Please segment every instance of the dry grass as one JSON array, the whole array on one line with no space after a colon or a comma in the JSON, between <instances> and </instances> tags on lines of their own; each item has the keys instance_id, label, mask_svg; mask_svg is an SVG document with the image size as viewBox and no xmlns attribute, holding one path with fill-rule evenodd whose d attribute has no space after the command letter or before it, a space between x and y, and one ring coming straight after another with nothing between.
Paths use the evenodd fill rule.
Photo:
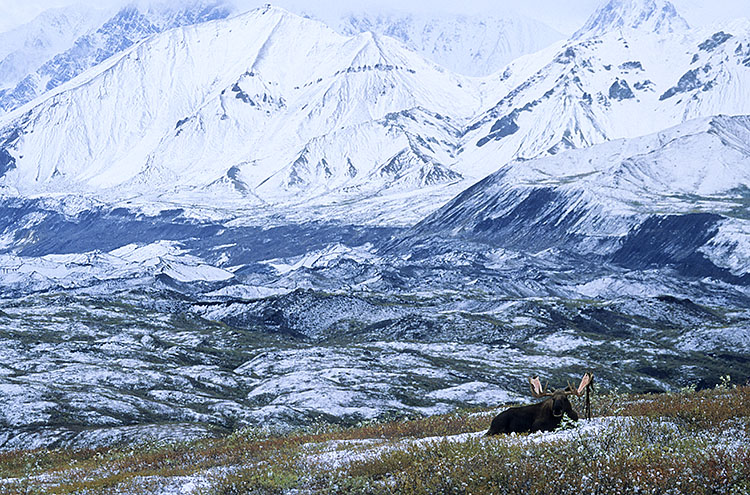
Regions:
<instances>
[{"instance_id":1,"label":"dry grass","mask_svg":"<svg viewBox=\"0 0 750 495\"><path fill-rule=\"evenodd\" d=\"M648 493L653 494L750 494L750 387L722 387L711 390L654 396L610 394L596 397L593 411L624 418L593 434L581 435L577 429L539 443L532 437L468 437L460 441L415 442L418 438L446 436L486 430L492 414L463 412L409 420L373 422L346 429L318 425L286 436L245 429L226 438L176 444L88 450L47 450L0 453L0 493L162 493L164 484L181 477L199 475L209 486L200 492L209 495L298 493L425 494L541 493L568 494ZM309 460L331 447L365 453L330 467ZM379 440L361 446L362 439Z\"/></svg>"},{"instance_id":2,"label":"dry grass","mask_svg":"<svg viewBox=\"0 0 750 495\"><path fill-rule=\"evenodd\" d=\"M750 417L750 387L739 387L733 388L719 387L712 390L706 390L689 393L690 400L685 400L686 394L666 394L655 396L649 396L636 400L628 401L620 414L631 416L641 416L653 418L669 418L686 426L698 428L709 428L713 425L721 424L729 419L739 417Z\"/></svg>"}]
</instances>

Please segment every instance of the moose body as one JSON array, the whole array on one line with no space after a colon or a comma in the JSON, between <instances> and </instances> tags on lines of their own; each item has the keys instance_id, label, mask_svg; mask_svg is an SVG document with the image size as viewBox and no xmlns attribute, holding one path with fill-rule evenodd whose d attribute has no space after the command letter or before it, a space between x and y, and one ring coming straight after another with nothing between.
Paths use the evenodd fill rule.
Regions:
<instances>
[{"instance_id":1,"label":"moose body","mask_svg":"<svg viewBox=\"0 0 750 495\"><path fill-rule=\"evenodd\" d=\"M560 425L565 414L574 421L578 421L578 414L573 408L568 398L570 394L580 396L591 381L592 375L587 373L576 390L571 385L564 389L558 389L551 393L542 389L538 377L529 378L533 397L549 397L544 401L531 405L510 408L497 415L492 421L489 429L485 435L489 436L504 433L517 433L543 431L552 431Z\"/></svg>"},{"instance_id":2,"label":"moose body","mask_svg":"<svg viewBox=\"0 0 750 495\"><path fill-rule=\"evenodd\" d=\"M542 402L531 405L511 408L499 414L493 419L486 435L490 436L502 433L548 431L552 431L560 425L564 414L573 420L578 421L578 414L573 408L564 391L559 391L561 398L553 396Z\"/></svg>"}]
</instances>

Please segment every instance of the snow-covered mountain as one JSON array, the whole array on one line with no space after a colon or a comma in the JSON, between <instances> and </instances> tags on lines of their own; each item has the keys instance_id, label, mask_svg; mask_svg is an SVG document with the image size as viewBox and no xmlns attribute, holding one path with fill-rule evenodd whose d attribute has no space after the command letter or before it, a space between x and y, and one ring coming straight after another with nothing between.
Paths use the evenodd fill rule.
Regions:
<instances>
[{"instance_id":1,"label":"snow-covered mountain","mask_svg":"<svg viewBox=\"0 0 750 495\"><path fill-rule=\"evenodd\" d=\"M573 39L579 39L607 34L613 30L627 31L638 30L642 32L653 33L663 35L682 32L689 28L687 21L679 14L671 2L659 0L613 0L604 4L591 16L583 27L573 35Z\"/></svg>"},{"instance_id":2,"label":"snow-covered mountain","mask_svg":"<svg viewBox=\"0 0 750 495\"><path fill-rule=\"evenodd\" d=\"M11 31L0 34L0 114L10 111L79 74L146 37L176 27L227 17L235 12L236 6L224 0L192 0L178 5L169 2L133 3L116 12L109 8L93 9L87 6L77 5L45 11L32 21ZM369 31L398 39L411 49L431 60L456 72L467 75L485 75L496 71L520 55L537 51L564 36L540 22L517 15L490 16L378 14L374 15L363 12L325 20L341 34L350 36Z\"/></svg>"},{"instance_id":3,"label":"snow-covered mountain","mask_svg":"<svg viewBox=\"0 0 750 495\"><path fill-rule=\"evenodd\" d=\"M623 139L532 160L515 161L467 190L413 228L406 244L424 243L427 238L455 237L486 242L496 246L528 252L559 251L597 257L635 270L669 265L693 275L723 278L736 282L750 283L750 219L746 207L750 189L750 116L719 116L694 120L652 135L631 139Z\"/></svg>"},{"instance_id":4,"label":"snow-covered mountain","mask_svg":"<svg viewBox=\"0 0 750 495\"><path fill-rule=\"evenodd\" d=\"M471 171L491 172L514 158L531 158L571 148L580 148L614 139L649 134L694 118L716 115L750 113L750 23L739 21L715 30L691 29L666 0L641 0L634 2L612 0L593 15L585 27L570 40L514 62L485 84L486 91L496 95L496 103L467 127L457 170L465 175Z\"/></svg>"},{"instance_id":5,"label":"snow-covered mountain","mask_svg":"<svg viewBox=\"0 0 750 495\"><path fill-rule=\"evenodd\" d=\"M107 12L80 5L74 5L69 7L47 10L30 22L7 32L0 33L0 91L11 89L28 74L35 72L42 64L56 55L70 48L77 39L94 31L105 19Z\"/></svg>"},{"instance_id":6,"label":"snow-covered mountain","mask_svg":"<svg viewBox=\"0 0 750 495\"><path fill-rule=\"evenodd\" d=\"M232 7L219 0L192 0L177 6L166 3L155 3L150 6L128 5L112 15L108 9L97 10L81 6L47 11L30 23L7 33L0 34L0 115L11 111L69 80L149 36L173 28L227 17L232 11Z\"/></svg>"},{"instance_id":7,"label":"snow-covered mountain","mask_svg":"<svg viewBox=\"0 0 750 495\"><path fill-rule=\"evenodd\" d=\"M454 74L414 53L397 40L368 32L346 37L320 23L274 8L162 32L138 43L0 121L0 184L6 194L26 196L81 191L92 197L139 206L162 203L219 208L233 215L285 215L287 219L340 218L348 221L405 224L415 222L472 183L515 159L529 159L617 139L645 135L696 118L722 114L750 113L750 23L739 21L711 30L692 30L666 0L612 1L600 8L575 37L514 61L497 74L483 78L469 78Z\"/></svg>"},{"instance_id":8,"label":"snow-covered mountain","mask_svg":"<svg viewBox=\"0 0 750 495\"><path fill-rule=\"evenodd\" d=\"M334 23L335 29L346 36L368 31L395 38L403 42L407 47L442 66L460 74L475 76L484 76L496 72L515 59L523 55L535 52L563 38L562 34L539 21L513 14L503 15L476 16L441 14L420 14L390 13L372 14L364 12L347 15Z\"/></svg>"},{"instance_id":9,"label":"snow-covered mountain","mask_svg":"<svg viewBox=\"0 0 750 495\"><path fill-rule=\"evenodd\" d=\"M28 108L10 114L0 132L0 168L6 190L20 195L77 190L95 195L107 190L110 198L147 194L204 194L210 203L223 196L258 205L312 197L333 189L355 194L373 194L385 188L391 192L439 183L454 183L461 177L446 166L454 160L461 119L478 111L480 98L471 80L453 74L407 50L396 40L367 33L351 37L341 36L324 25L277 8L262 8L234 18L171 30L140 43L58 89Z\"/></svg>"}]
</instances>

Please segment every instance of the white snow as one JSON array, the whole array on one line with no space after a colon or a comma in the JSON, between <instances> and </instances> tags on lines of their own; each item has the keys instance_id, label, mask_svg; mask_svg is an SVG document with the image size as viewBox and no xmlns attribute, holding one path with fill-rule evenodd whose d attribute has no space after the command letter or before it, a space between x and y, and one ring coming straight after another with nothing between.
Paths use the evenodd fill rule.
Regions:
<instances>
[{"instance_id":1,"label":"white snow","mask_svg":"<svg viewBox=\"0 0 750 495\"><path fill-rule=\"evenodd\" d=\"M83 286L100 281L152 276L164 274L180 282L204 281L208 282L228 280L234 277L233 273L222 268L213 266L192 255L186 254L177 242L169 241L158 241L151 244L142 245L130 244L116 249L108 253L94 252L75 254L51 254L39 257L24 257L10 254L0 255L0 282L7 287L36 285L40 288L61 285L71 288Z\"/></svg>"},{"instance_id":2,"label":"white snow","mask_svg":"<svg viewBox=\"0 0 750 495\"><path fill-rule=\"evenodd\" d=\"M0 89L12 88L26 76L34 72L45 62L57 54L70 48L77 38L94 30L111 13L106 9L98 9L82 5L72 5L64 7L47 10L29 22L6 32L0 33Z\"/></svg>"},{"instance_id":3,"label":"white snow","mask_svg":"<svg viewBox=\"0 0 750 495\"><path fill-rule=\"evenodd\" d=\"M515 59L525 54L535 52L561 39L563 35L546 25L533 19L510 13L501 17L493 15L410 14L395 11L376 14L364 12L353 13L329 24L346 36L368 31L395 38L417 53L457 73L472 76L485 76L496 72Z\"/></svg>"},{"instance_id":4,"label":"white snow","mask_svg":"<svg viewBox=\"0 0 750 495\"><path fill-rule=\"evenodd\" d=\"M740 276L750 273L750 221L738 222L728 221L724 221L720 224L718 234L705 246L700 249L715 265L729 269L733 274Z\"/></svg>"},{"instance_id":5,"label":"white snow","mask_svg":"<svg viewBox=\"0 0 750 495\"><path fill-rule=\"evenodd\" d=\"M17 163L0 181L4 194L60 199L73 189L89 200L147 210L167 204L185 206L188 213L250 222L282 216L285 220L338 219L350 222L407 225L418 220L478 179L517 158L527 159L616 139L657 132L693 118L721 114L750 113L749 70L743 63L745 46L750 46L750 24L736 22L725 24L734 37L709 52L697 47L714 33L706 29L690 29L659 0L630 1L617 0L601 29L523 57L485 78L466 78L429 62L390 37L364 33L346 38L321 23L275 8L263 8L225 20L171 30L144 41L0 120L0 136L22 129L22 136L4 145ZM656 208L673 195L713 195L746 180L735 158L746 151L746 136L735 139L716 127L716 136L695 136L695 143L650 141L663 150L655 170L648 149L613 171L620 182L601 185L598 191L617 197L619 188L634 183ZM358 18L350 22L379 31L400 25L409 41L432 40L437 28L450 33L443 21ZM574 182L587 171L584 161L560 160L554 175ZM689 71L695 71L701 85L666 99L661 97ZM504 118L519 129L478 146ZM609 94L613 84L625 80L634 97L622 99ZM625 154L629 141L600 151L598 170L609 160L606 152ZM466 18L454 27L457 33L478 21ZM697 199L682 198L679 208L689 208ZM692 166L705 162L705 166L683 169L688 156ZM722 155L727 147L735 148L735 157ZM460 53L452 40L444 45ZM532 179L544 184L545 177L538 174Z\"/></svg>"}]
</instances>

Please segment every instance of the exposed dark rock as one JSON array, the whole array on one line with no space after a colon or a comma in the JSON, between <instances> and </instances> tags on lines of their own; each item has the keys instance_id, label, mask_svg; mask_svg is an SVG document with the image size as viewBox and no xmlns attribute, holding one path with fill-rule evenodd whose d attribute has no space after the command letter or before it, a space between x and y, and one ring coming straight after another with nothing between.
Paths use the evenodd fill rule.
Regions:
<instances>
[{"instance_id":1,"label":"exposed dark rock","mask_svg":"<svg viewBox=\"0 0 750 495\"><path fill-rule=\"evenodd\" d=\"M429 170L420 170L420 184L427 185L431 185L459 180L463 178L460 174L438 164L434 164Z\"/></svg>"},{"instance_id":2,"label":"exposed dark rock","mask_svg":"<svg viewBox=\"0 0 750 495\"><path fill-rule=\"evenodd\" d=\"M489 134L477 142L477 146L480 147L492 140L499 140L515 133L520 129L516 122L519 111L515 109L514 111L497 120L490 130Z\"/></svg>"},{"instance_id":3,"label":"exposed dark rock","mask_svg":"<svg viewBox=\"0 0 750 495\"><path fill-rule=\"evenodd\" d=\"M616 100L621 101L627 99L631 99L635 97L635 96L628 84L626 80L621 80L618 78L612 85L609 89L609 97Z\"/></svg>"},{"instance_id":4,"label":"exposed dark rock","mask_svg":"<svg viewBox=\"0 0 750 495\"><path fill-rule=\"evenodd\" d=\"M699 49L703 51L710 52L714 50L717 47L724 43L732 37L732 35L724 32L720 31L710 36L712 37L703 42L698 45Z\"/></svg>"},{"instance_id":5,"label":"exposed dark rock","mask_svg":"<svg viewBox=\"0 0 750 495\"><path fill-rule=\"evenodd\" d=\"M347 171L347 175L352 178L356 176L358 172L356 168L352 162L350 158L347 158L347 164L348 166Z\"/></svg>"},{"instance_id":6,"label":"exposed dark rock","mask_svg":"<svg viewBox=\"0 0 750 495\"><path fill-rule=\"evenodd\" d=\"M645 81L637 82L633 85L636 90L645 90L649 89L653 86L653 82L649 80L643 80Z\"/></svg>"},{"instance_id":7,"label":"exposed dark rock","mask_svg":"<svg viewBox=\"0 0 750 495\"><path fill-rule=\"evenodd\" d=\"M641 62L637 61L629 61L619 65L620 69L627 70L643 70L643 68Z\"/></svg>"},{"instance_id":8,"label":"exposed dark rock","mask_svg":"<svg viewBox=\"0 0 750 495\"><path fill-rule=\"evenodd\" d=\"M232 183L234 187L238 192L243 193L247 192L248 188L247 184L240 178L240 169L236 166L232 166L227 172L227 177Z\"/></svg>"},{"instance_id":9,"label":"exposed dark rock","mask_svg":"<svg viewBox=\"0 0 750 495\"><path fill-rule=\"evenodd\" d=\"M554 62L563 64L571 62L576 56L576 52L572 47L568 47L564 52L555 57Z\"/></svg>"},{"instance_id":10,"label":"exposed dark rock","mask_svg":"<svg viewBox=\"0 0 750 495\"><path fill-rule=\"evenodd\" d=\"M239 99L245 103L252 105L250 106L255 106L255 102L251 99L249 95L242 90L236 82L232 87L231 90L236 93L235 98Z\"/></svg>"},{"instance_id":11,"label":"exposed dark rock","mask_svg":"<svg viewBox=\"0 0 750 495\"><path fill-rule=\"evenodd\" d=\"M317 169L323 171L324 175L328 178L332 177L333 174L326 159L322 158L318 163L317 165Z\"/></svg>"},{"instance_id":12,"label":"exposed dark rock","mask_svg":"<svg viewBox=\"0 0 750 495\"><path fill-rule=\"evenodd\" d=\"M709 277L743 283L726 269L718 267L709 261L699 250L703 246L718 233L718 224L723 218L717 214L694 213L684 215L652 216L628 234L623 240L621 246L612 256L613 262L631 269L647 269L657 267L671 266L683 275L699 277ZM747 280L750 276L745 276Z\"/></svg>"},{"instance_id":13,"label":"exposed dark rock","mask_svg":"<svg viewBox=\"0 0 750 495\"><path fill-rule=\"evenodd\" d=\"M0 177L4 176L8 172L16 167L16 161L14 157L5 149L0 148Z\"/></svg>"},{"instance_id":14,"label":"exposed dark rock","mask_svg":"<svg viewBox=\"0 0 750 495\"><path fill-rule=\"evenodd\" d=\"M679 80L677 85L671 88L661 95L660 100L661 101L665 100L679 93L687 92L699 88L702 84L698 77L699 69L692 69L684 74Z\"/></svg>"}]
</instances>

